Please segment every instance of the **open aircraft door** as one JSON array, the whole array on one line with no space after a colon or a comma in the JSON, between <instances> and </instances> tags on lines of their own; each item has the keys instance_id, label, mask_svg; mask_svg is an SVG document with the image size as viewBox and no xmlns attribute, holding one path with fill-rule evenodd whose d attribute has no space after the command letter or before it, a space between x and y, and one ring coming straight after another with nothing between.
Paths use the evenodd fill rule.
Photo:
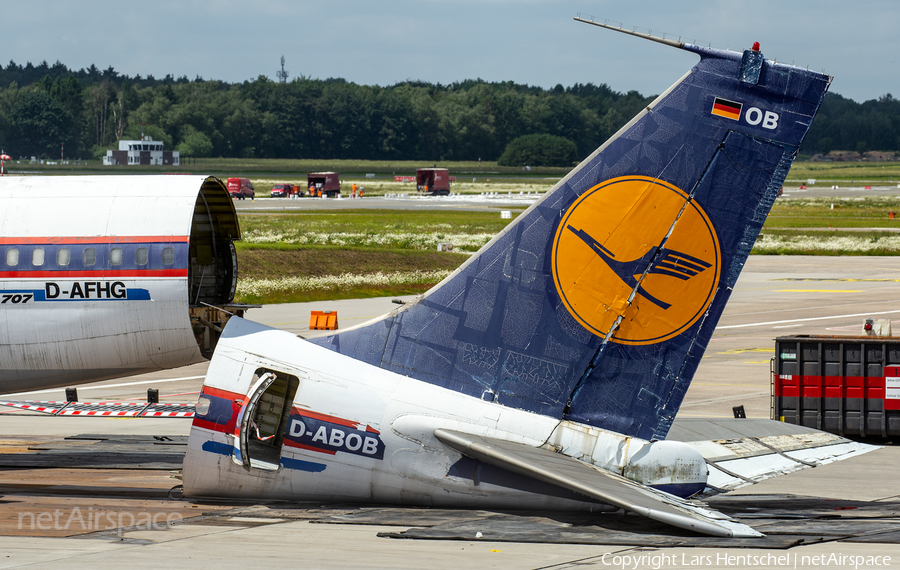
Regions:
<instances>
[{"instance_id":1,"label":"open aircraft door","mask_svg":"<svg viewBox=\"0 0 900 570\"><path fill-rule=\"evenodd\" d=\"M253 384L237 416L235 427L232 458L235 463L247 469L256 469L274 471L279 468L281 452L287 423L294 396L299 385L299 379L295 376L273 372L268 370L261 370L256 373L258 378Z\"/></svg>"},{"instance_id":2,"label":"open aircraft door","mask_svg":"<svg viewBox=\"0 0 900 570\"><path fill-rule=\"evenodd\" d=\"M239 412L235 425L233 458L234 462L247 468L251 467L249 444L252 417L262 396L275 380L276 376L271 373L266 373L259 378L252 387Z\"/></svg>"}]
</instances>

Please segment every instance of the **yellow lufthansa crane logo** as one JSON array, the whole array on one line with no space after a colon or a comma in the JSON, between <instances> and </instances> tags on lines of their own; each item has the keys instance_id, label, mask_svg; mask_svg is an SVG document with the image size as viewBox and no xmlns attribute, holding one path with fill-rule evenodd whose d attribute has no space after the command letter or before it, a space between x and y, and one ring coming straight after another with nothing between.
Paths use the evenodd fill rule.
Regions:
<instances>
[{"instance_id":1,"label":"yellow lufthansa crane logo","mask_svg":"<svg viewBox=\"0 0 900 570\"><path fill-rule=\"evenodd\" d=\"M716 232L706 213L679 188L656 178L631 176L611 179L588 190L566 211L556 232L551 258L555 287L565 306L575 319L595 334L605 337L621 315L622 319L610 340L626 344L651 344L668 339L686 330L704 314L715 294L721 267L721 254Z\"/></svg>"}]
</instances>

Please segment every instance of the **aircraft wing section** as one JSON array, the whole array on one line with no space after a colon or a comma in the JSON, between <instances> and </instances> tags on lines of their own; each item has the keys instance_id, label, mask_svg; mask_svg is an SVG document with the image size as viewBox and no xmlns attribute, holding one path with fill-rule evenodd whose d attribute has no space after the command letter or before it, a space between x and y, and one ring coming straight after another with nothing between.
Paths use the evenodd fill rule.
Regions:
<instances>
[{"instance_id":1,"label":"aircraft wing section","mask_svg":"<svg viewBox=\"0 0 900 570\"><path fill-rule=\"evenodd\" d=\"M58 416L125 417L193 418L195 413L195 404L177 403L121 402L71 402L49 401L24 401L0 400L0 405Z\"/></svg>"},{"instance_id":2,"label":"aircraft wing section","mask_svg":"<svg viewBox=\"0 0 900 570\"><path fill-rule=\"evenodd\" d=\"M686 442L702 454L709 468L707 487L702 496L708 496L750 485L769 478L857 456L880 447L853 441L837 435L824 432L794 434L704 441Z\"/></svg>"},{"instance_id":3,"label":"aircraft wing section","mask_svg":"<svg viewBox=\"0 0 900 570\"><path fill-rule=\"evenodd\" d=\"M731 537L758 537L763 535L748 526L737 522L720 513L643 485L561 454L524 444L483 437L445 429L435 429L434 434L441 442L470 458L582 494L661 522L707 535Z\"/></svg>"}]
</instances>

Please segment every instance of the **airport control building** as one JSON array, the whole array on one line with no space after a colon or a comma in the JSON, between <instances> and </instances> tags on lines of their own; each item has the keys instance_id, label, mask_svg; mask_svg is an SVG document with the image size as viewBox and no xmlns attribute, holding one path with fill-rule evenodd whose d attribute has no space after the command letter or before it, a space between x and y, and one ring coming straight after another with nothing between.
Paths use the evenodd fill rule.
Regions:
<instances>
[{"instance_id":1,"label":"airport control building","mask_svg":"<svg viewBox=\"0 0 900 570\"><path fill-rule=\"evenodd\" d=\"M119 150L108 150L103 160L103 165L171 165L176 166L180 165L180 155L178 151L163 151L163 141L154 141L150 136L146 136L141 140L119 140Z\"/></svg>"}]
</instances>

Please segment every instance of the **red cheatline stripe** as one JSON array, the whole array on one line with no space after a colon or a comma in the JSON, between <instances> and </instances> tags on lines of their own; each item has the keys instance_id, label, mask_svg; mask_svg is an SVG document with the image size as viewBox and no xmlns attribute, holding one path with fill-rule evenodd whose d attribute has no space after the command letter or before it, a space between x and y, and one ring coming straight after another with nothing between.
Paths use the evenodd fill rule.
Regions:
<instances>
[{"instance_id":1,"label":"red cheatline stripe","mask_svg":"<svg viewBox=\"0 0 900 570\"><path fill-rule=\"evenodd\" d=\"M360 429L361 424L344 419L303 409L292 407L292 413L311 418L336 424L355 429Z\"/></svg>"},{"instance_id":2,"label":"red cheatline stripe","mask_svg":"<svg viewBox=\"0 0 900 570\"><path fill-rule=\"evenodd\" d=\"M157 277L187 277L188 269L166 269L164 270L113 270L79 271L56 270L52 271L0 271L0 278L46 278L69 279L128 277L138 278Z\"/></svg>"},{"instance_id":3,"label":"red cheatline stripe","mask_svg":"<svg viewBox=\"0 0 900 570\"><path fill-rule=\"evenodd\" d=\"M229 424L218 424L212 421L204 420L198 417L194 416L192 426L222 433L227 433L231 430L233 426L229 426Z\"/></svg>"},{"instance_id":4,"label":"red cheatline stripe","mask_svg":"<svg viewBox=\"0 0 900 570\"><path fill-rule=\"evenodd\" d=\"M296 442L285 438L284 443L285 446L303 449L332 455L336 455L336 450L323 449Z\"/></svg>"},{"instance_id":5,"label":"red cheatline stripe","mask_svg":"<svg viewBox=\"0 0 900 570\"><path fill-rule=\"evenodd\" d=\"M239 399L243 400L247 395L205 385L202 388L202 393L209 396L227 399L230 400Z\"/></svg>"},{"instance_id":6,"label":"red cheatline stripe","mask_svg":"<svg viewBox=\"0 0 900 570\"><path fill-rule=\"evenodd\" d=\"M189 236L49 236L45 237L0 237L0 245L9 244L22 245L39 244L96 244L119 243L189 243Z\"/></svg>"}]
</instances>

